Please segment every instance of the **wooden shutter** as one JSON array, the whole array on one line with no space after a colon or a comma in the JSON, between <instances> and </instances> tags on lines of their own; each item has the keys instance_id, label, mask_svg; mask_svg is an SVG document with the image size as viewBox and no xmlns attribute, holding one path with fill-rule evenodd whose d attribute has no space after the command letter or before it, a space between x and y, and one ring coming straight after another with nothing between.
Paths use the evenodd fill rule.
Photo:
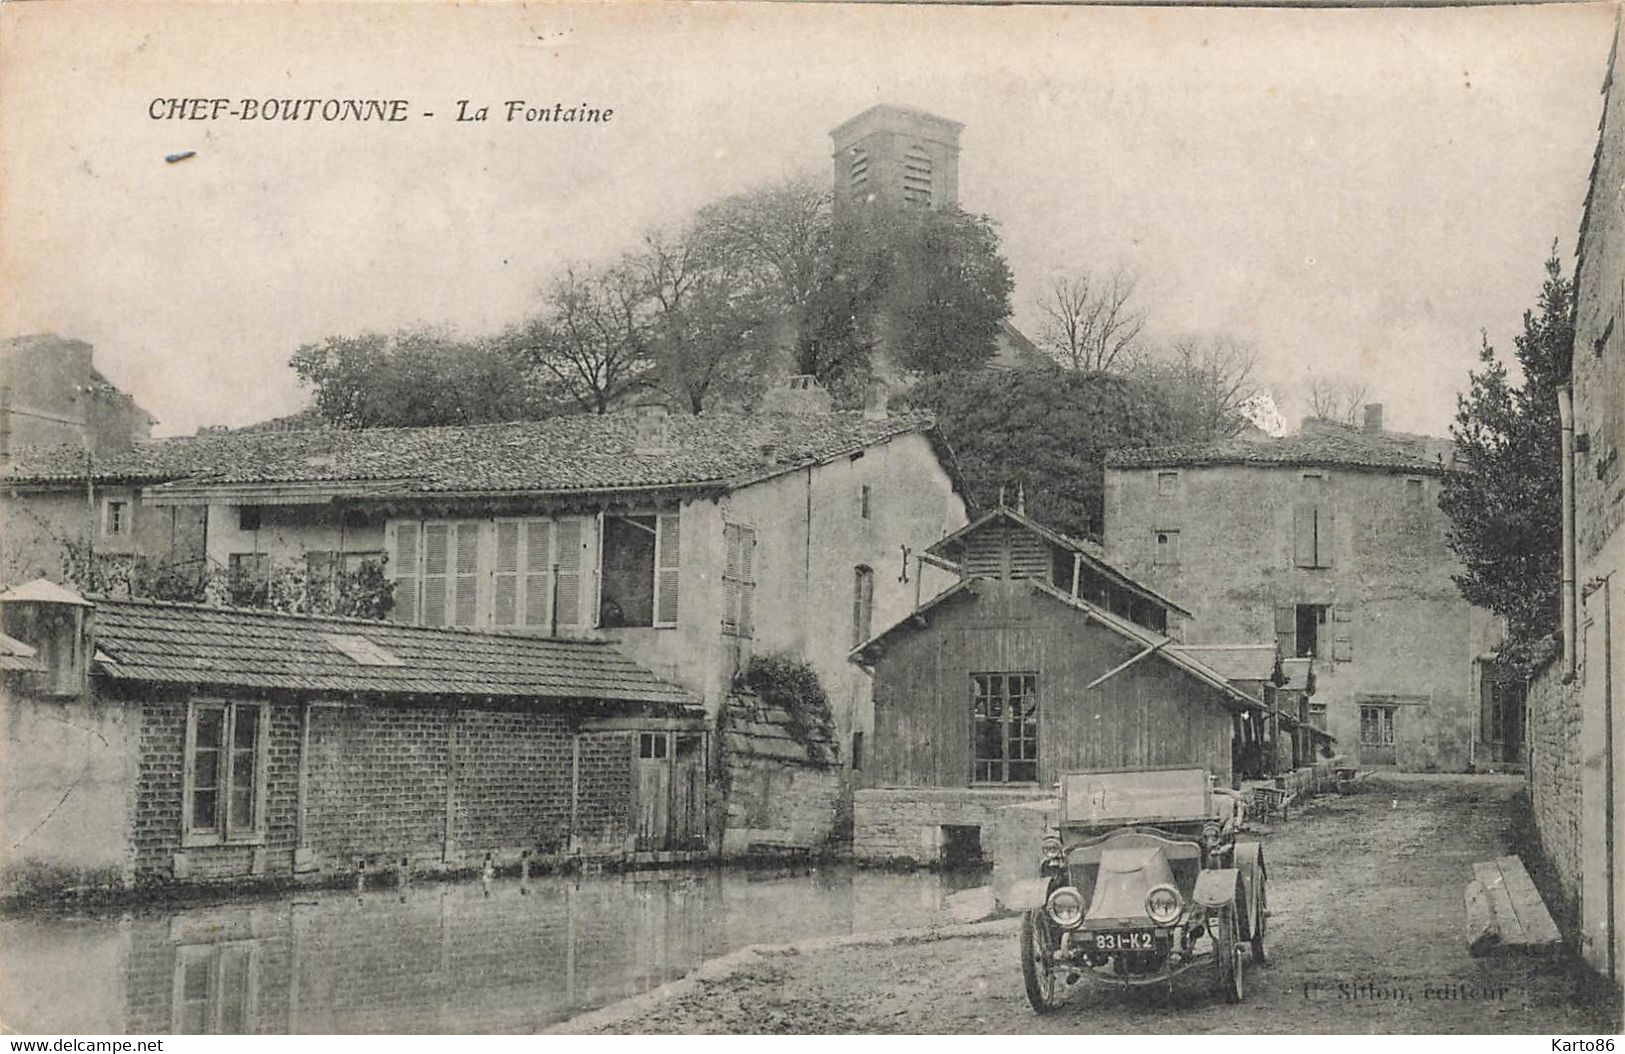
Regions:
<instances>
[{"instance_id":1,"label":"wooden shutter","mask_svg":"<svg viewBox=\"0 0 1625 1054\"><path fill-rule=\"evenodd\" d=\"M462 523L454 525L454 582L452 616L452 624L459 626L474 626L477 616L478 582L478 552L480 523Z\"/></svg>"},{"instance_id":2,"label":"wooden shutter","mask_svg":"<svg viewBox=\"0 0 1625 1054\"><path fill-rule=\"evenodd\" d=\"M725 564L722 576L724 603L722 624L725 632L740 633L739 619L741 586L741 528L735 524L724 524Z\"/></svg>"},{"instance_id":3,"label":"wooden shutter","mask_svg":"<svg viewBox=\"0 0 1625 1054\"><path fill-rule=\"evenodd\" d=\"M521 565L521 522L512 520L502 520L496 522L492 598L492 624L496 626L513 626L518 624Z\"/></svg>"},{"instance_id":4,"label":"wooden shutter","mask_svg":"<svg viewBox=\"0 0 1625 1054\"><path fill-rule=\"evenodd\" d=\"M1278 651L1282 658L1292 658L1296 656L1296 610L1294 605L1277 605L1275 609L1275 632Z\"/></svg>"},{"instance_id":5,"label":"wooden shutter","mask_svg":"<svg viewBox=\"0 0 1625 1054\"><path fill-rule=\"evenodd\" d=\"M680 577L680 512L661 513L657 516L655 580L654 586L655 626L675 626L678 620Z\"/></svg>"},{"instance_id":6,"label":"wooden shutter","mask_svg":"<svg viewBox=\"0 0 1625 1054\"><path fill-rule=\"evenodd\" d=\"M557 624L562 627L578 627L581 623L583 524L582 518L573 516L559 519L556 523L556 547L555 560L557 568Z\"/></svg>"},{"instance_id":7,"label":"wooden shutter","mask_svg":"<svg viewBox=\"0 0 1625 1054\"><path fill-rule=\"evenodd\" d=\"M1299 567L1316 567L1316 510L1313 505L1299 504L1294 507L1294 523L1293 527L1294 545L1294 564Z\"/></svg>"},{"instance_id":8,"label":"wooden shutter","mask_svg":"<svg viewBox=\"0 0 1625 1054\"><path fill-rule=\"evenodd\" d=\"M550 621L549 590L551 576L552 520L529 520L523 524L524 564L524 625L534 627L547 627Z\"/></svg>"},{"instance_id":9,"label":"wooden shutter","mask_svg":"<svg viewBox=\"0 0 1625 1054\"><path fill-rule=\"evenodd\" d=\"M754 551L756 544L756 533L754 529L742 527L739 530L740 544L740 573L738 625L740 635L748 637L753 635Z\"/></svg>"},{"instance_id":10,"label":"wooden shutter","mask_svg":"<svg viewBox=\"0 0 1625 1054\"><path fill-rule=\"evenodd\" d=\"M1352 629L1352 611L1346 606L1339 605L1332 608L1333 636L1333 660L1339 662L1347 662L1353 660Z\"/></svg>"},{"instance_id":11,"label":"wooden shutter","mask_svg":"<svg viewBox=\"0 0 1625 1054\"><path fill-rule=\"evenodd\" d=\"M389 524L393 538L390 561L394 590L393 620L414 625L419 621L419 548L420 524L414 521Z\"/></svg>"},{"instance_id":12,"label":"wooden shutter","mask_svg":"<svg viewBox=\"0 0 1625 1054\"><path fill-rule=\"evenodd\" d=\"M444 523L425 523L423 529L422 615L420 620L424 625L442 626L447 624L450 577L449 572L451 525Z\"/></svg>"},{"instance_id":13,"label":"wooden shutter","mask_svg":"<svg viewBox=\"0 0 1625 1054\"><path fill-rule=\"evenodd\" d=\"M1333 509L1328 504L1315 507L1316 562L1314 566L1328 569L1333 563L1333 530L1334 516Z\"/></svg>"}]
</instances>

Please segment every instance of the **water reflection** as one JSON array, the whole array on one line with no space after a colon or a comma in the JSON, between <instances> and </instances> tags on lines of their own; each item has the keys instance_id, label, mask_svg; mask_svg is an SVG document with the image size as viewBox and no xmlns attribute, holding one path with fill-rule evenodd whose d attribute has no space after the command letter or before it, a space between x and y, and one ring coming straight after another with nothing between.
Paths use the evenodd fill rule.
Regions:
<instances>
[{"instance_id":1,"label":"water reflection","mask_svg":"<svg viewBox=\"0 0 1625 1054\"><path fill-rule=\"evenodd\" d=\"M722 870L439 884L421 882L403 889L310 893L169 912L82 919L0 919L0 1027L23 1033L307 1033L528 1031L677 979L704 961L749 944L951 922L943 907L949 894L980 879L926 874L893 874L821 867L796 873Z\"/></svg>"}]
</instances>

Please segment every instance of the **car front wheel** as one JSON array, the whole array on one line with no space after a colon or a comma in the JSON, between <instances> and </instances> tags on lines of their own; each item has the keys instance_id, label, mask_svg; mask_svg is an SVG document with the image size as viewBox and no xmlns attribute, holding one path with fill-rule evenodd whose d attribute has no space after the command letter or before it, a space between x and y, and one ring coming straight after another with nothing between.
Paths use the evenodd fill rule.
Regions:
<instances>
[{"instance_id":1,"label":"car front wheel","mask_svg":"<svg viewBox=\"0 0 1625 1054\"><path fill-rule=\"evenodd\" d=\"M1030 1004L1037 1013L1045 1014L1059 1006L1061 993L1057 981L1053 955L1055 944L1052 937L1052 927L1042 908L1035 908L1028 911L1024 917L1021 938L1022 970L1025 988Z\"/></svg>"}]
</instances>

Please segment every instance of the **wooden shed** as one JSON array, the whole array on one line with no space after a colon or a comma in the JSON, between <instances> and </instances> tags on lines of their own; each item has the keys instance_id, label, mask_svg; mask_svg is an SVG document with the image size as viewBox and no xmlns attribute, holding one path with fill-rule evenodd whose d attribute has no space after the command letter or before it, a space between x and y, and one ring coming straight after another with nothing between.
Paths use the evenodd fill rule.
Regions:
<instances>
[{"instance_id":1,"label":"wooden shed","mask_svg":"<svg viewBox=\"0 0 1625 1054\"><path fill-rule=\"evenodd\" d=\"M1021 514L1001 508L960 533L953 543L976 560L960 563L961 581L853 651L853 659L874 673L875 733L864 767L857 775L854 845L858 855L873 858L930 858L968 848L999 806L1047 796L1065 771L1202 766L1227 785L1231 782L1233 745L1246 721L1266 709L1262 700L1242 690L1159 630L1176 606L1079 549L1072 560L1057 552L1070 538L1031 530ZM1057 582L1057 572L1070 572L1066 588Z\"/></svg>"}]
</instances>

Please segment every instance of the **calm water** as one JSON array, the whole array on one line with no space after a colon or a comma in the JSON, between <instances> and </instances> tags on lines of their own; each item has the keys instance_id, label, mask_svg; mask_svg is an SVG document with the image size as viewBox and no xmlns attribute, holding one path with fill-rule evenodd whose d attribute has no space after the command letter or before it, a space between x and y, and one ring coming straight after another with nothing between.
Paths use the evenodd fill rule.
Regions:
<instances>
[{"instance_id":1,"label":"calm water","mask_svg":"<svg viewBox=\"0 0 1625 1054\"><path fill-rule=\"evenodd\" d=\"M782 872L720 870L593 876L496 880L487 895L480 883L418 883L406 890L325 891L199 907L80 918L0 918L0 1030L27 1033L319 1033L527 1031L675 980L703 962L746 945L952 922L944 903L950 894L981 879L951 875L877 873L834 867Z\"/></svg>"}]
</instances>

